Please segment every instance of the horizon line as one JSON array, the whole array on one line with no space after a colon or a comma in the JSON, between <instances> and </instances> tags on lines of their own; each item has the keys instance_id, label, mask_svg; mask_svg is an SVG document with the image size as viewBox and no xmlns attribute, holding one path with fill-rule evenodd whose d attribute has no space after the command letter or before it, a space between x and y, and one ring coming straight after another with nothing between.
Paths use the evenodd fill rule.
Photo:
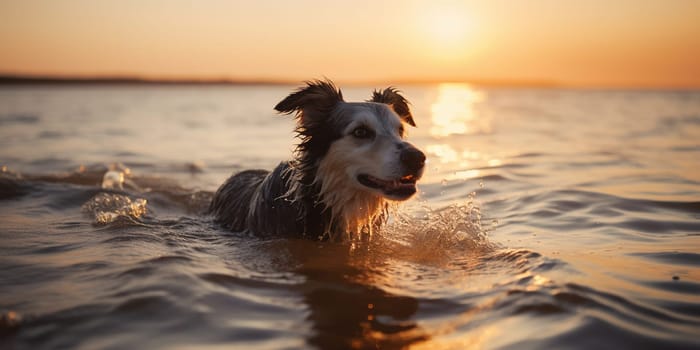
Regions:
<instances>
[{"instance_id":1,"label":"horizon line","mask_svg":"<svg viewBox=\"0 0 700 350\"><path fill-rule=\"evenodd\" d=\"M296 85L308 80L256 78L205 78L185 77L181 78L151 77L143 75L115 74L80 75L60 74L28 74L6 73L0 72L0 86L19 85L167 85L290 85ZM574 89L621 89L644 90L700 90L700 85L643 85L621 84L569 84L560 82L544 80L526 80L472 79L422 79L398 78L396 79L373 79L354 81L335 80L347 85L373 85L391 83L391 84L414 85L461 84L471 85L477 87L510 88L551 88Z\"/></svg>"}]
</instances>

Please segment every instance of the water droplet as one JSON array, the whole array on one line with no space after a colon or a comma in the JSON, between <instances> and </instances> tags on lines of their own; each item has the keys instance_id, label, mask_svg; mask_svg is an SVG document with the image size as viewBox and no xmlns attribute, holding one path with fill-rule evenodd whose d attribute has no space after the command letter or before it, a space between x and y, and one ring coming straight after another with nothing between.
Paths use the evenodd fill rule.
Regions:
<instances>
[{"instance_id":1,"label":"water droplet","mask_svg":"<svg viewBox=\"0 0 700 350\"><path fill-rule=\"evenodd\" d=\"M102 186L103 189L123 189L124 178L124 174L120 171L116 170L110 170L105 173L103 177Z\"/></svg>"}]
</instances>

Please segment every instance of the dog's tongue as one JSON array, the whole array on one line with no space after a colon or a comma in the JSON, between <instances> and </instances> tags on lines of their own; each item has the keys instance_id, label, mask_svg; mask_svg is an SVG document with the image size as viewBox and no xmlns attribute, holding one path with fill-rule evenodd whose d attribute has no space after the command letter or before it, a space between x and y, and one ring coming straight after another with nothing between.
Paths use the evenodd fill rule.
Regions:
<instances>
[{"instance_id":1,"label":"dog's tongue","mask_svg":"<svg viewBox=\"0 0 700 350\"><path fill-rule=\"evenodd\" d=\"M392 190L410 188L414 187L416 185L413 183L405 183L401 182L398 180L394 180L392 181L386 181L385 186L386 184L387 189Z\"/></svg>"},{"instance_id":2,"label":"dog's tongue","mask_svg":"<svg viewBox=\"0 0 700 350\"><path fill-rule=\"evenodd\" d=\"M381 179L371 176L367 176L368 180L378 187L386 191L394 191L414 188L415 186L414 176L409 175L399 179L389 180L385 180Z\"/></svg>"},{"instance_id":3,"label":"dog's tongue","mask_svg":"<svg viewBox=\"0 0 700 350\"><path fill-rule=\"evenodd\" d=\"M396 189L400 187L401 183L400 182L396 180L391 180L393 181L386 181L385 184L386 188L390 190Z\"/></svg>"}]
</instances>

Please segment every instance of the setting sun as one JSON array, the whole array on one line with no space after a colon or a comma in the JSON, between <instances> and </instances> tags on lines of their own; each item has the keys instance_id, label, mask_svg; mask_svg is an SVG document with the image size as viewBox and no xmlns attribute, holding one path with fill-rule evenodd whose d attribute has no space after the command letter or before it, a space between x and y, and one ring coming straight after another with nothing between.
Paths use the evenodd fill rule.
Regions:
<instances>
[{"instance_id":1,"label":"setting sun","mask_svg":"<svg viewBox=\"0 0 700 350\"><path fill-rule=\"evenodd\" d=\"M422 21L422 25L420 29L424 31L425 41L424 45L429 49L429 55L437 59L441 59L446 60L463 58L474 46L473 37L472 39L474 23L473 19L469 18L466 12L458 9L450 8L435 8L425 14Z\"/></svg>"}]
</instances>

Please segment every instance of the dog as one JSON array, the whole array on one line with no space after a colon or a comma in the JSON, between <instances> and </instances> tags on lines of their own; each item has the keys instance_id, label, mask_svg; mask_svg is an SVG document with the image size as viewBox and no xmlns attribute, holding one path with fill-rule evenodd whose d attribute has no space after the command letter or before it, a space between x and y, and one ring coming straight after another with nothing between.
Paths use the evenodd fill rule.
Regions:
<instances>
[{"instance_id":1,"label":"dog","mask_svg":"<svg viewBox=\"0 0 700 350\"><path fill-rule=\"evenodd\" d=\"M297 143L292 160L280 163L274 170L246 170L233 175L225 181L215 193L208 209L216 223L231 231L247 231L257 235L292 236L324 240L334 240L371 235L387 220L389 201L405 201L416 193L416 182L422 177L426 158L423 152L404 140L405 134L404 125L416 126L409 108L409 102L393 87L374 91L367 102L345 102L340 89L330 80L308 81L277 104L273 109L282 114L295 114Z\"/></svg>"}]
</instances>

